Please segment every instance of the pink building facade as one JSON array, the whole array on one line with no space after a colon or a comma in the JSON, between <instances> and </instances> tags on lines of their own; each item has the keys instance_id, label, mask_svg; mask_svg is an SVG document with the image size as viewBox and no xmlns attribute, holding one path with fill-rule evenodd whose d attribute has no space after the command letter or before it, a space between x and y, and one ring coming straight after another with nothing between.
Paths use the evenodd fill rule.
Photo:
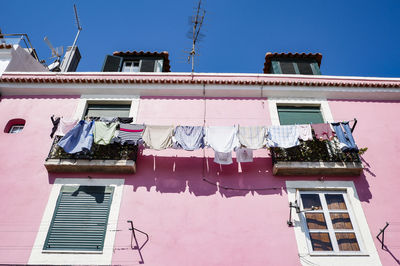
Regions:
<instances>
[{"instance_id":1,"label":"pink building facade","mask_svg":"<svg viewBox=\"0 0 400 266\"><path fill-rule=\"evenodd\" d=\"M395 117L400 111L400 79L266 74L116 73L68 73L4 72L0 79L0 124L4 129L0 134L1 161L0 166L0 212L0 264L81 265L134 265L142 263L149 265L398 265L400 257L400 216L395 198L400 192L399 171L395 164L400 148L399 126ZM214 152L209 148L192 151L169 149L159 151L140 148L134 161L57 159L49 156L54 140L49 136L52 128L50 116L82 119L90 104L120 104L130 104L129 116L133 117L135 123L149 125L264 126L279 125L279 106L318 106L325 122L357 120L353 135L359 148L369 148L360 158L360 163L298 162L289 159L281 165L266 148L255 150L253 162L227 165L213 163ZM70 186L104 186L113 188L103 247L98 251L44 249L45 243L59 196L63 188ZM23 130L15 134L8 133L13 119L24 122ZM320 196L320 206L307 207L306 198ZM387 221L390 225L385 229L384 248L376 237ZM345 201L336 201L337 208L331 207L332 199L338 196ZM128 221L132 221L136 229L133 237ZM324 242L327 235L329 239L328 249ZM144 245L140 250L134 247Z\"/></svg>"}]
</instances>

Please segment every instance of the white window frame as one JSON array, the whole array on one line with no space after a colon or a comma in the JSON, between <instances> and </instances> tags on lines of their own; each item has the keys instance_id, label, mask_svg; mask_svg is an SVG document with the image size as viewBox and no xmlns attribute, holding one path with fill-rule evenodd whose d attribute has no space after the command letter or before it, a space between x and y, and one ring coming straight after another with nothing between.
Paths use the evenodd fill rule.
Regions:
<instances>
[{"instance_id":1,"label":"white window frame","mask_svg":"<svg viewBox=\"0 0 400 266\"><path fill-rule=\"evenodd\" d=\"M143 61L139 60L131 60L127 61L124 61L123 64L122 71L120 72L131 72L135 73L140 72L141 66L141 62ZM137 71L133 71L135 70L134 63L139 63L139 67L138 65ZM129 67L128 68L127 63L130 63L133 64Z\"/></svg>"},{"instance_id":2,"label":"white window frame","mask_svg":"<svg viewBox=\"0 0 400 266\"><path fill-rule=\"evenodd\" d=\"M89 104L129 104L131 105L130 109L129 116L133 118L133 123L137 122L136 121L139 107L140 100L139 96L118 97L99 95L100 96L92 95L82 95L78 103L77 107L75 111L74 118L79 120L83 119L87 108Z\"/></svg>"},{"instance_id":3,"label":"white window frame","mask_svg":"<svg viewBox=\"0 0 400 266\"><path fill-rule=\"evenodd\" d=\"M11 128L10 128L8 133L13 134L14 134L18 133L22 131L24 127L24 125L20 124L15 124L17 125L12 125Z\"/></svg>"},{"instance_id":4,"label":"white window frame","mask_svg":"<svg viewBox=\"0 0 400 266\"><path fill-rule=\"evenodd\" d=\"M271 97L273 98L268 98L269 109L271 121L272 125L280 125L278 110L277 106L319 106L321 111L322 116L325 123L330 123L334 122L332 114L327 100L321 98L317 99L303 98L277 98Z\"/></svg>"},{"instance_id":5,"label":"white window frame","mask_svg":"<svg viewBox=\"0 0 400 266\"><path fill-rule=\"evenodd\" d=\"M63 265L69 264L72 265L79 265L83 264L88 265L111 265L112 259L113 249L122 196L124 184L124 179L99 179L63 178L57 178L54 183L47 203L30 256L28 264L40 264ZM114 187L113 198L111 203L108 221L107 230L104 241L104 246L102 251L72 251L67 250L63 251L50 250L43 250L43 248L48 232L56 205L61 189L63 185L82 186L110 186Z\"/></svg>"},{"instance_id":6,"label":"white window frame","mask_svg":"<svg viewBox=\"0 0 400 266\"><path fill-rule=\"evenodd\" d=\"M360 235L359 230L357 224L353 222L355 218L348 200L346 191L340 190L326 191L298 190L298 198L297 202L299 203L300 207L300 219L304 228L306 235L309 252L312 255L365 255L363 243L358 239L362 239ZM343 196L346 206L347 210L335 210L330 212L341 213L348 213L350 218L351 223L354 229L350 230L345 230L333 229L333 225L327 205L325 197L320 195L325 195L327 194L340 194ZM335 233L342 233L340 232L350 233L354 233L356 237L360 251L340 251L338 245ZM313 251L312 244L310 234L314 232L328 233L329 235L333 251ZM310 211L305 212L303 206L301 198L301 194L315 194L319 195L322 208L322 210ZM327 229L308 229L306 218L305 216L306 212L311 213L323 213Z\"/></svg>"},{"instance_id":7,"label":"white window frame","mask_svg":"<svg viewBox=\"0 0 400 266\"><path fill-rule=\"evenodd\" d=\"M372 237L353 181L286 181L286 184L289 202L293 203L297 200L299 202L299 195L300 191L318 191L339 193L337 191L342 191L346 193L346 204L348 209L351 210L351 219L353 228L357 228L359 235L356 235L360 248L361 252L348 252L342 251L338 253L332 252L319 252L312 251L309 240L306 224L301 216L303 214L292 211L293 227L297 244L300 261L303 265L308 265L312 264L321 265L344 265L348 266L359 265L381 265L381 263Z\"/></svg>"}]
</instances>

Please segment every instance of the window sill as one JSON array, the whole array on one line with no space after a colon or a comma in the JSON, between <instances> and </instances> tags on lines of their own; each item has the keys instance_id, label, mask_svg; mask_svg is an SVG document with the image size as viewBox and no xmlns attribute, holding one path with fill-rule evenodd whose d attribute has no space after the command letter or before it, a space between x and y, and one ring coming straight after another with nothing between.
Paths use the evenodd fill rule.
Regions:
<instances>
[{"instance_id":1,"label":"window sill","mask_svg":"<svg viewBox=\"0 0 400 266\"><path fill-rule=\"evenodd\" d=\"M363 166L361 162L298 162L294 161L290 162L286 161L276 162L273 166L273 174L276 175L288 176L293 175L350 175L359 176L363 170Z\"/></svg>"},{"instance_id":2,"label":"window sill","mask_svg":"<svg viewBox=\"0 0 400 266\"><path fill-rule=\"evenodd\" d=\"M81 251L63 250L42 250L42 253L45 254L103 254L103 251Z\"/></svg>"},{"instance_id":3,"label":"window sill","mask_svg":"<svg viewBox=\"0 0 400 266\"><path fill-rule=\"evenodd\" d=\"M85 172L120 173L136 173L136 164L134 160L102 160L68 159L48 159L44 164L48 172Z\"/></svg>"},{"instance_id":4,"label":"window sill","mask_svg":"<svg viewBox=\"0 0 400 266\"><path fill-rule=\"evenodd\" d=\"M356 257L368 257L369 255L368 253L360 252L335 252L337 253L331 252L313 252L309 253L309 256L313 256L314 257L319 256L328 257L333 256L338 257L340 256L347 257L351 256Z\"/></svg>"}]
</instances>

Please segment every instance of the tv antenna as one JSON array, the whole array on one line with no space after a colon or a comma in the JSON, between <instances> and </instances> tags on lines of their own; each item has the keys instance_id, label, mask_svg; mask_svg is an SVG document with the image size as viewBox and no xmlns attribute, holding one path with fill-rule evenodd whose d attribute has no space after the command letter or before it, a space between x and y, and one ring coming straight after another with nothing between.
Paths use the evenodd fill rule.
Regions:
<instances>
[{"instance_id":1,"label":"tv antenna","mask_svg":"<svg viewBox=\"0 0 400 266\"><path fill-rule=\"evenodd\" d=\"M199 0L197 8L194 16L190 17L190 21L189 21L192 26L192 27L189 31L188 36L192 41L192 48L190 52L189 53L188 59L188 63L191 62L192 64L192 74L194 71L194 60L196 53L196 49L197 49L196 45L200 40L203 36L200 32L204 19L206 12L201 6L201 1L203 0Z\"/></svg>"},{"instance_id":2,"label":"tv antenna","mask_svg":"<svg viewBox=\"0 0 400 266\"><path fill-rule=\"evenodd\" d=\"M65 65L68 66L69 66L71 60L72 52L76 46L77 41L80 33L82 29L81 25L80 24L78 15L76 6L74 3L74 9L75 17L77 25L77 29L78 29L76 36L72 45L72 47L69 47L71 51L69 54L67 51L68 57L69 58L64 58L63 61L66 60ZM64 66L64 63L63 64Z\"/></svg>"},{"instance_id":3,"label":"tv antenna","mask_svg":"<svg viewBox=\"0 0 400 266\"><path fill-rule=\"evenodd\" d=\"M63 48L62 46L55 48L53 46L49 40L47 36L46 37L45 35L44 40L50 49L51 51L51 57L49 58L56 58L53 63L51 63L48 67L50 71L60 71L60 67L59 69L60 63L60 59L63 54Z\"/></svg>"}]
</instances>

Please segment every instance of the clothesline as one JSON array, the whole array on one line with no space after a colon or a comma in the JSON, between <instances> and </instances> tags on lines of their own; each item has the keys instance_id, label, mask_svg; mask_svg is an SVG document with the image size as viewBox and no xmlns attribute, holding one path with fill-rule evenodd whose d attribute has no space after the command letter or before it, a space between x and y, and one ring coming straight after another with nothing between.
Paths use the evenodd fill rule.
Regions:
<instances>
[{"instance_id":1,"label":"clothesline","mask_svg":"<svg viewBox=\"0 0 400 266\"><path fill-rule=\"evenodd\" d=\"M300 145L300 140L306 141L314 139L313 133L318 140L331 140L336 134L343 152L358 151L348 122L295 125L249 126L168 126L137 124L132 124L133 118L112 118L98 117L88 121L82 120L73 125L73 121L66 121L62 118L59 124L63 125L61 130L56 132L64 135L57 145L64 149L68 153L88 152L93 144L106 145L113 143L143 145L147 148L161 150L169 148L182 149L191 151L209 146L215 151L214 162L221 164L232 164L232 152L236 151L237 162L253 162L253 150L271 147L289 148Z\"/></svg>"}]
</instances>

